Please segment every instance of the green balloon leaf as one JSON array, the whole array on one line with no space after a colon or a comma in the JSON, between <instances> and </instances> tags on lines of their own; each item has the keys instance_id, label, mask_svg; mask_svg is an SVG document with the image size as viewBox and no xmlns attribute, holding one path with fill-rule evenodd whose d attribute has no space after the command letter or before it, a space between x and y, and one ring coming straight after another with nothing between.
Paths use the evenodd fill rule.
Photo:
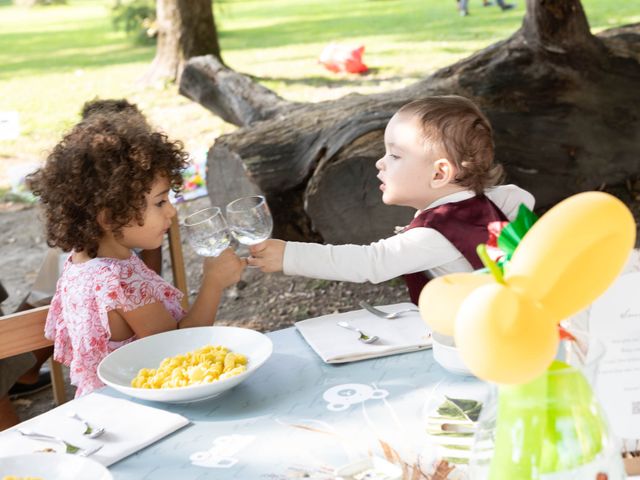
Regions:
<instances>
[{"instance_id":1,"label":"green balloon leaf","mask_svg":"<svg viewBox=\"0 0 640 480\"><path fill-rule=\"evenodd\" d=\"M498 239L498 247L506 253L506 261L510 259L521 240L538 219L536 214L523 204L520 204L516 219L503 228Z\"/></svg>"}]
</instances>

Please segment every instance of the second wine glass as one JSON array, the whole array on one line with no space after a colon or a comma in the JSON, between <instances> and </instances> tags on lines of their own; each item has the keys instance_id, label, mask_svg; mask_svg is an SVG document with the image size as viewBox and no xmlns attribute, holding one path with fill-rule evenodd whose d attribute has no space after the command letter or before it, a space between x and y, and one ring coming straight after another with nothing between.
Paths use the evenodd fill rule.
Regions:
<instances>
[{"instance_id":1,"label":"second wine glass","mask_svg":"<svg viewBox=\"0 0 640 480\"><path fill-rule=\"evenodd\" d=\"M244 245L249 246L257 244L269 238L271 235L273 227L273 220L264 196L258 195L239 198L229 203L226 207L226 216L231 232L238 242Z\"/></svg>"},{"instance_id":2,"label":"second wine glass","mask_svg":"<svg viewBox=\"0 0 640 480\"><path fill-rule=\"evenodd\" d=\"M194 213L185 218L184 224L187 230L188 238L191 245L198 254L204 256L217 256L230 246L231 241L231 237L228 226L219 207L210 207Z\"/></svg>"}]
</instances>

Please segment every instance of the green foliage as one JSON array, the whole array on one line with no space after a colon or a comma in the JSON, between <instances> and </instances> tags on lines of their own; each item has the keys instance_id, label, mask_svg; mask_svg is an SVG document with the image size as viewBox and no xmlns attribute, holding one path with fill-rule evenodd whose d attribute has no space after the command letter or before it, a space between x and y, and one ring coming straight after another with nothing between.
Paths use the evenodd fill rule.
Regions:
<instances>
[{"instance_id":1,"label":"green foliage","mask_svg":"<svg viewBox=\"0 0 640 480\"><path fill-rule=\"evenodd\" d=\"M475 400L463 399L458 399L449 397L445 397L446 399L441 406L437 409L438 414L444 417L461 420L468 420L475 423L478 420L480 412L482 408L482 403Z\"/></svg>"},{"instance_id":2,"label":"green foliage","mask_svg":"<svg viewBox=\"0 0 640 480\"><path fill-rule=\"evenodd\" d=\"M112 20L114 27L118 30L123 30L139 44L153 44L157 35L156 18L156 4L155 0L116 0L112 8Z\"/></svg>"},{"instance_id":3,"label":"green foliage","mask_svg":"<svg viewBox=\"0 0 640 480\"><path fill-rule=\"evenodd\" d=\"M22 7L46 6L51 5L62 5L68 2L65 0L14 0L15 5Z\"/></svg>"}]
</instances>

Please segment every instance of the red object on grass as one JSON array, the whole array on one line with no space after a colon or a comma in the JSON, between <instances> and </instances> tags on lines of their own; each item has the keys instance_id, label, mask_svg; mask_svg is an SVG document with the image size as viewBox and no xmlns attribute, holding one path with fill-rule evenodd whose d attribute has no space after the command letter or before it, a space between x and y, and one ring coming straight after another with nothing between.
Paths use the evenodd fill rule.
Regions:
<instances>
[{"instance_id":1,"label":"red object on grass","mask_svg":"<svg viewBox=\"0 0 640 480\"><path fill-rule=\"evenodd\" d=\"M362 56L365 48L364 45L357 47L335 44L328 44L323 50L319 58L319 62L329 70L336 73L340 72L357 73L363 73L369 69L362 61Z\"/></svg>"}]
</instances>

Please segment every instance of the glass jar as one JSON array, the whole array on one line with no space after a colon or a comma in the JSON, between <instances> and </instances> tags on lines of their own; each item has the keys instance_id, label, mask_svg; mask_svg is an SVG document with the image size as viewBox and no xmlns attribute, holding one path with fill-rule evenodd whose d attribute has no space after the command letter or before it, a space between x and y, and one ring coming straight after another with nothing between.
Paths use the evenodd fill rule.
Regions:
<instances>
[{"instance_id":1,"label":"glass jar","mask_svg":"<svg viewBox=\"0 0 640 480\"><path fill-rule=\"evenodd\" d=\"M558 357L543 375L525 384L505 386L492 386L481 413L475 436L469 473L471 479L494 480L617 480L626 478L624 471L619 444L610 431L603 411L594 394L598 366L604 355L604 345L582 332L572 331L561 340Z\"/></svg>"},{"instance_id":2,"label":"glass jar","mask_svg":"<svg viewBox=\"0 0 640 480\"><path fill-rule=\"evenodd\" d=\"M468 469L474 442L474 435L483 401L487 398L489 385L474 377L447 376L430 389L423 405L421 415L421 423L424 427L425 436L418 457L418 462L424 475L428 478L454 480L469 480Z\"/></svg>"}]
</instances>

